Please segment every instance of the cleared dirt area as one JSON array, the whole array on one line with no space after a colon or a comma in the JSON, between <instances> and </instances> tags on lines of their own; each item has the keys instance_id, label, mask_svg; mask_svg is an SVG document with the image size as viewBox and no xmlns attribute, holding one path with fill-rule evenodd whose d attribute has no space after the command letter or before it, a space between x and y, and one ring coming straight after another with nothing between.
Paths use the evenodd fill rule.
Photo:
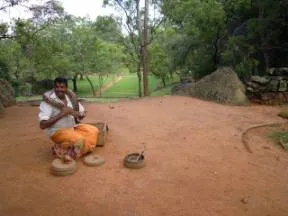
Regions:
<instances>
[{"instance_id":1,"label":"cleared dirt area","mask_svg":"<svg viewBox=\"0 0 288 216\"><path fill-rule=\"evenodd\" d=\"M48 173L52 159L50 152L51 143L43 131L39 129L37 119L38 107L16 106L6 109L6 116L1 118L0 131L0 216L23 216L94 215L113 216L158 216L162 215L229 216L283 216L288 215L287 201L288 193L287 178L288 154L270 142L265 137L265 129L250 132L248 138L253 154L247 152L241 142L241 133L250 126L273 122L284 122L277 115L279 107L257 106L238 107L221 105L190 98L169 96L161 98L153 98L109 104L86 104L89 116L84 122L107 121L111 129L109 141L104 148L97 148L97 153L105 157L106 163L99 167L87 167L79 160L77 173L67 177L56 177ZM123 168L122 161L126 154L142 150L141 142L146 142L147 150L145 154L147 166L139 171Z\"/></svg>"}]
</instances>

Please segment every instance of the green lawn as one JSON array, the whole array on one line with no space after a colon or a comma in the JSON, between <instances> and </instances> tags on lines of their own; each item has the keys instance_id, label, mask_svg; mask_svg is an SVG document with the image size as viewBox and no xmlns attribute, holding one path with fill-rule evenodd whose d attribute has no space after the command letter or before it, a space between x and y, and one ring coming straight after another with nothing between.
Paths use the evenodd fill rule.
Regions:
<instances>
[{"instance_id":1,"label":"green lawn","mask_svg":"<svg viewBox=\"0 0 288 216\"><path fill-rule=\"evenodd\" d=\"M135 74L131 75L126 75L122 76L122 79L115 84L110 88L106 90L103 94L103 97L137 97L138 95L138 82L137 75ZM149 89L150 91L154 91L156 89L158 82L157 78L154 76L150 76L149 79Z\"/></svg>"},{"instance_id":2,"label":"green lawn","mask_svg":"<svg viewBox=\"0 0 288 216\"><path fill-rule=\"evenodd\" d=\"M111 99L116 98L114 99L121 98L138 98L138 80L136 74L123 74L121 80L116 83L102 94L102 98L95 98L93 97L89 83L86 79L82 80L78 80L77 85L78 83L78 90L77 95L83 98L87 98L88 101L95 102L107 102ZM168 87L156 90L158 85L159 81L155 76L151 75L149 78L149 88L151 96L156 96L171 95L171 89L173 85L177 80L177 78L166 82ZM35 96L29 97L17 97L17 101L34 100L41 99L41 96ZM96 90L97 90L98 86L98 76L90 76ZM109 77L105 78L104 83L108 83L113 81L117 76L110 75ZM69 88L73 88L72 81L69 81Z\"/></svg>"},{"instance_id":3,"label":"green lawn","mask_svg":"<svg viewBox=\"0 0 288 216\"><path fill-rule=\"evenodd\" d=\"M93 96L91 88L89 83L86 78L82 80L78 80L77 84L78 88L78 90L77 95L80 97L91 97ZM95 90L97 90L99 86L98 76L89 76L94 86ZM105 77L104 81L104 85L112 81L117 76L113 75L109 75L108 77ZM73 84L71 80L70 79L69 84L68 82L69 88L73 89Z\"/></svg>"}]
</instances>

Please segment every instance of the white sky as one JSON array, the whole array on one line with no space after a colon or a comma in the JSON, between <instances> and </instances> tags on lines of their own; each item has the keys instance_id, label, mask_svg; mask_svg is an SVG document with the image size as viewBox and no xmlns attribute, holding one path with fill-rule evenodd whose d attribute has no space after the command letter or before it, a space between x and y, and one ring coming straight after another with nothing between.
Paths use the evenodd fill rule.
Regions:
<instances>
[{"instance_id":1,"label":"white sky","mask_svg":"<svg viewBox=\"0 0 288 216\"><path fill-rule=\"evenodd\" d=\"M59 1L62 2L65 10L66 11L70 14L72 14L76 16L79 16L84 17L88 15L92 20L96 19L97 16L102 15L108 15L115 14L115 10L113 8L109 7L103 8L102 5L103 0L63 0Z\"/></svg>"},{"instance_id":2,"label":"white sky","mask_svg":"<svg viewBox=\"0 0 288 216\"><path fill-rule=\"evenodd\" d=\"M59 0L57 1L61 2L66 12L73 15L83 17L89 16L92 20L96 19L97 16L102 15L109 15L118 13L112 8L110 7L103 8L102 6L103 0ZM8 22L13 18L28 18L30 15L25 8L25 7L18 6L9 9L8 8L6 12L1 12L0 15L0 21ZM46 2L42 0L30 0L28 4L25 5L30 5L31 3L40 2Z\"/></svg>"}]
</instances>

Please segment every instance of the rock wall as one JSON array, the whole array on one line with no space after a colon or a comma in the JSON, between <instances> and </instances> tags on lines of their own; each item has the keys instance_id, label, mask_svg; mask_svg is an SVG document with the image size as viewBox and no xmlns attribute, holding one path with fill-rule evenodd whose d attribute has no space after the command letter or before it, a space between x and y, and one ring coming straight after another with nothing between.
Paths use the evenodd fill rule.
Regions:
<instances>
[{"instance_id":1,"label":"rock wall","mask_svg":"<svg viewBox=\"0 0 288 216\"><path fill-rule=\"evenodd\" d=\"M263 104L275 105L288 104L288 68L272 68L268 71L267 75L262 77L258 76L252 76L250 81L246 83L246 93L250 101L258 103Z\"/></svg>"}]
</instances>

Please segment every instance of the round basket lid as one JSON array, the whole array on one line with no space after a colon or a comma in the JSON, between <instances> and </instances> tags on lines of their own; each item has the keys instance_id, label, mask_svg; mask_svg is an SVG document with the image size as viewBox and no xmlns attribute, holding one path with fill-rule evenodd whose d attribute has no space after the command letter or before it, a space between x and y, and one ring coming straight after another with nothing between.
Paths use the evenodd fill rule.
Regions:
<instances>
[{"instance_id":1,"label":"round basket lid","mask_svg":"<svg viewBox=\"0 0 288 216\"><path fill-rule=\"evenodd\" d=\"M101 165L105 163L105 159L104 158L100 156L95 154L91 154L91 155L86 156L83 161L86 165L91 166L97 166Z\"/></svg>"},{"instance_id":2,"label":"round basket lid","mask_svg":"<svg viewBox=\"0 0 288 216\"><path fill-rule=\"evenodd\" d=\"M67 171L70 171L76 169L76 162L74 161L68 162L70 163L65 163L60 159L57 159L53 160L53 161L51 165L52 170L58 172L65 171L63 172Z\"/></svg>"}]
</instances>

